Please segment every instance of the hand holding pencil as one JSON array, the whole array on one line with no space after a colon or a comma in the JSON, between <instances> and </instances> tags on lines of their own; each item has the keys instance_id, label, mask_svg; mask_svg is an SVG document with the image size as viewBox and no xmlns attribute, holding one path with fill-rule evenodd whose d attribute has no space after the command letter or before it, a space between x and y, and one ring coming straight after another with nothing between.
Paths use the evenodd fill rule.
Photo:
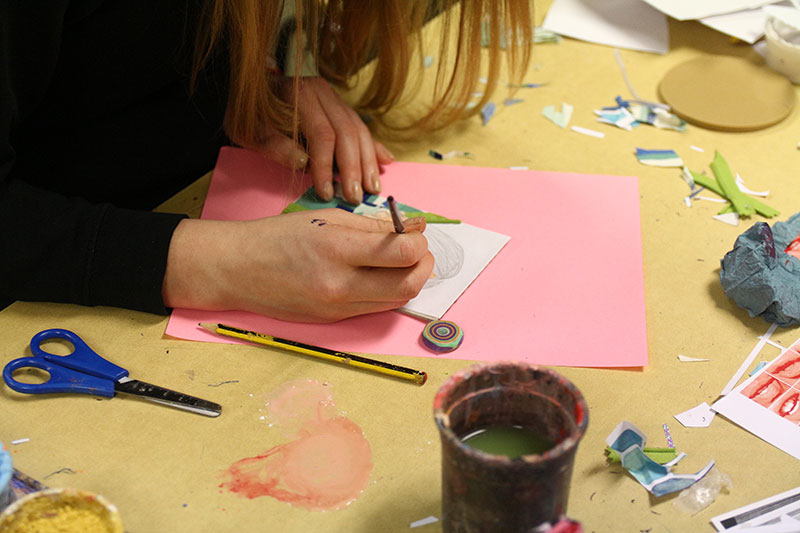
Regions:
<instances>
[{"instance_id":1,"label":"hand holding pencil","mask_svg":"<svg viewBox=\"0 0 800 533\"><path fill-rule=\"evenodd\" d=\"M177 228L171 243L163 293L166 306L214 310L244 310L284 320L307 322L331 322L362 314L391 310L402 306L418 294L433 269L433 259L422 231L425 227L425 219L411 219L404 222L404 234L396 234L392 221L373 219L335 208L293 213L249 221L183 220Z\"/></svg>"}]
</instances>

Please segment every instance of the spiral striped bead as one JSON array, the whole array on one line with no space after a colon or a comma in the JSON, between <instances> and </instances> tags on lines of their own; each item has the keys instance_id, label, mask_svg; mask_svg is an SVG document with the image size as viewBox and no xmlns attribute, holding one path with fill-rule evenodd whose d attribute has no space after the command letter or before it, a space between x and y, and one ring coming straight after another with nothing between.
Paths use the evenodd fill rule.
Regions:
<instances>
[{"instance_id":1,"label":"spiral striped bead","mask_svg":"<svg viewBox=\"0 0 800 533\"><path fill-rule=\"evenodd\" d=\"M441 320L428 322L422 333L422 339L423 343L428 349L438 352L447 352L452 351L459 347L463 340L463 332L459 326L453 322Z\"/></svg>"}]
</instances>

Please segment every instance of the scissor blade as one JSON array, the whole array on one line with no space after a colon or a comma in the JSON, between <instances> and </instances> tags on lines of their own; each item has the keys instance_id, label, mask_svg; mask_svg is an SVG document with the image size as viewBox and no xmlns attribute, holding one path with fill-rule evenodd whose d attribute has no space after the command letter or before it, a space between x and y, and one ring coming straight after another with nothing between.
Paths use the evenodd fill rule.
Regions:
<instances>
[{"instance_id":1,"label":"scissor blade","mask_svg":"<svg viewBox=\"0 0 800 533\"><path fill-rule=\"evenodd\" d=\"M121 379L115 383L115 391L139 396L150 401L167 405L192 412L212 417L216 417L220 415L222 409L220 405L215 403L158 386L141 381L132 379L126 377Z\"/></svg>"}]
</instances>

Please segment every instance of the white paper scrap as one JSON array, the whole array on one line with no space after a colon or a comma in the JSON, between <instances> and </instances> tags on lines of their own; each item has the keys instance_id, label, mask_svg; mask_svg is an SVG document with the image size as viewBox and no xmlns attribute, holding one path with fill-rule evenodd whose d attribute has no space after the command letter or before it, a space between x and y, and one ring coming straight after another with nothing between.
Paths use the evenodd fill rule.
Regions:
<instances>
[{"instance_id":1,"label":"white paper scrap","mask_svg":"<svg viewBox=\"0 0 800 533\"><path fill-rule=\"evenodd\" d=\"M777 328L777 324L772 323L765 334L759 337L759 341L750 353L737 371L719 395L724 396L730 393L736 385L739 380L753 361L763 348L767 341Z\"/></svg>"},{"instance_id":2,"label":"white paper scrap","mask_svg":"<svg viewBox=\"0 0 800 533\"><path fill-rule=\"evenodd\" d=\"M699 358L687 356L680 354L678 354L678 359L683 362L703 362L710 361L710 359L706 358Z\"/></svg>"},{"instance_id":3,"label":"white paper scrap","mask_svg":"<svg viewBox=\"0 0 800 533\"><path fill-rule=\"evenodd\" d=\"M727 213L719 215L714 215L712 218L733 226L739 226L739 214L735 212L730 212L732 213Z\"/></svg>"},{"instance_id":4,"label":"white paper scrap","mask_svg":"<svg viewBox=\"0 0 800 533\"><path fill-rule=\"evenodd\" d=\"M674 415L674 418L678 420L683 426L689 428L709 427L716 414L705 401L697 406L681 413Z\"/></svg>"},{"instance_id":5,"label":"white paper scrap","mask_svg":"<svg viewBox=\"0 0 800 533\"><path fill-rule=\"evenodd\" d=\"M572 130L578 133L598 138L604 138L606 134L578 126L571 126Z\"/></svg>"},{"instance_id":6,"label":"white paper scrap","mask_svg":"<svg viewBox=\"0 0 800 533\"><path fill-rule=\"evenodd\" d=\"M439 519L434 516L430 516L425 518L415 521L410 524L410 528L415 528L434 523Z\"/></svg>"},{"instance_id":7,"label":"white paper scrap","mask_svg":"<svg viewBox=\"0 0 800 533\"><path fill-rule=\"evenodd\" d=\"M30 441L30 438L23 438L19 439L13 440L12 439L11 444L16 445L28 442Z\"/></svg>"},{"instance_id":8,"label":"white paper scrap","mask_svg":"<svg viewBox=\"0 0 800 533\"><path fill-rule=\"evenodd\" d=\"M664 54L669 50L669 36L667 18L657 10L638 0L553 0L541 27L561 35L599 44L634 50Z\"/></svg>"},{"instance_id":9,"label":"white paper scrap","mask_svg":"<svg viewBox=\"0 0 800 533\"><path fill-rule=\"evenodd\" d=\"M754 191L746 187L743 180L737 172L736 178L736 182L737 186L741 192L755 196L766 197L769 195L769 190L758 192L759 191Z\"/></svg>"}]
</instances>

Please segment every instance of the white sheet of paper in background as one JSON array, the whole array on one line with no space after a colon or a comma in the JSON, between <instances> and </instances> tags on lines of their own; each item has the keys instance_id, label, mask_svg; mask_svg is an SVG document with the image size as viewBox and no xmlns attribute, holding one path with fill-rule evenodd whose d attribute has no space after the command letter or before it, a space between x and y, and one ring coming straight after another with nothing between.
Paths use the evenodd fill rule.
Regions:
<instances>
[{"instance_id":1,"label":"white sheet of paper in background","mask_svg":"<svg viewBox=\"0 0 800 533\"><path fill-rule=\"evenodd\" d=\"M760 7L756 9L749 9L727 14L717 15L703 18L698 20L703 24L722 33L726 34L746 42L752 44L761 38L764 34L767 15Z\"/></svg>"},{"instance_id":2,"label":"white sheet of paper in background","mask_svg":"<svg viewBox=\"0 0 800 533\"><path fill-rule=\"evenodd\" d=\"M775 3L779 0L642 0L645 2L660 11L678 20L691 20L740 11L748 9L754 9L769 4Z\"/></svg>"},{"instance_id":3,"label":"white sheet of paper in background","mask_svg":"<svg viewBox=\"0 0 800 533\"><path fill-rule=\"evenodd\" d=\"M639 0L554 0L541 26L546 29L564 36L614 47L664 54L669 50L669 36L666 16L662 13Z\"/></svg>"},{"instance_id":4,"label":"white sheet of paper in background","mask_svg":"<svg viewBox=\"0 0 800 533\"><path fill-rule=\"evenodd\" d=\"M467 224L460 224L429 224L424 234L428 241L429 248L435 260L434 277L427 282L419 294L405 305L404 309L440 318L468 287L510 239L508 236Z\"/></svg>"},{"instance_id":5,"label":"white sheet of paper in background","mask_svg":"<svg viewBox=\"0 0 800 533\"><path fill-rule=\"evenodd\" d=\"M800 339L762 369L712 405L712 409L747 430L800 460L800 351Z\"/></svg>"},{"instance_id":6,"label":"white sheet of paper in background","mask_svg":"<svg viewBox=\"0 0 800 533\"><path fill-rule=\"evenodd\" d=\"M704 402L697 406L674 416L684 427L692 427L696 428L701 427L709 427L716 414L706 402Z\"/></svg>"}]
</instances>

